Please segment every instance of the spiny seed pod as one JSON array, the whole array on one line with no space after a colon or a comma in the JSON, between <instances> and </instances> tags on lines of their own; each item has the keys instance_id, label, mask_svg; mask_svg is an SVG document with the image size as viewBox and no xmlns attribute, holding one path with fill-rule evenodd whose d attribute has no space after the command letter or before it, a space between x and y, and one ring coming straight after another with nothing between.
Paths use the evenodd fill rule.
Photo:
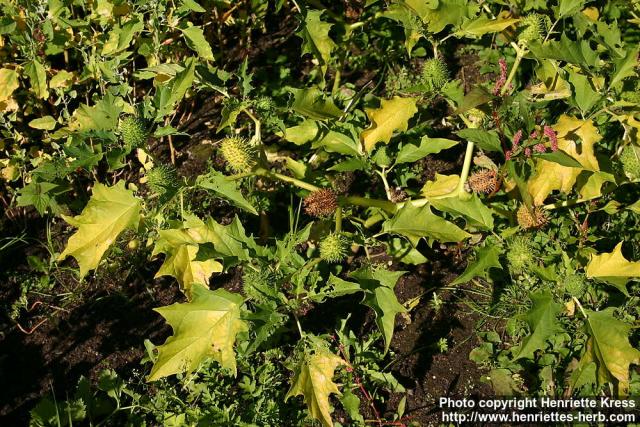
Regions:
<instances>
[{"instance_id":1,"label":"spiny seed pod","mask_svg":"<svg viewBox=\"0 0 640 427\"><path fill-rule=\"evenodd\" d=\"M585 288L585 282L583 277L579 275L575 274L570 275L566 276L563 282L564 289L567 294L573 297L580 298L584 294Z\"/></svg>"},{"instance_id":2,"label":"spiny seed pod","mask_svg":"<svg viewBox=\"0 0 640 427\"><path fill-rule=\"evenodd\" d=\"M626 176L633 180L640 179L640 147L628 145L623 150L620 156L620 161Z\"/></svg>"},{"instance_id":3,"label":"spiny seed pod","mask_svg":"<svg viewBox=\"0 0 640 427\"><path fill-rule=\"evenodd\" d=\"M147 174L147 184L154 193L161 195L176 190L179 186L178 176L174 168L167 165L161 164L152 168Z\"/></svg>"},{"instance_id":4,"label":"spiny seed pod","mask_svg":"<svg viewBox=\"0 0 640 427\"><path fill-rule=\"evenodd\" d=\"M520 29L519 40L523 42L529 42L537 40L541 40L545 37L549 27L549 18L545 15L533 13L526 16L520 23Z\"/></svg>"},{"instance_id":5,"label":"spiny seed pod","mask_svg":"<svg viewBox=\"0 0 640 427\"><path fill-rule=\"evenodd\" d=\"M523 229L540 228L544 226L547 223L548 219L543 209L539 207L533 207L531 211L524 204L520 206L517 212L517 222Z\"/></svg>"},{"instance_id":6,"label":"spiny seed pod","mask_svg":"<svg viewBox=\"0 0 640 427\"><path fill-rule=\"evenodd\" d=\"M320 242L320 257L324 260L330 263L338 263L344 260L347 255L347 239L340 233L332 233Z\"/></svg>"},{"instance_id":7,"label":"spiny seed pod","mask_svg":"<svg viewBox=\"0 0 640 427\"><path fill-rule=\"evenodd\" d=\"M422 78L425 84L427 84L433 91L438 90L448 82L449 78L449 73L445 62L440 58L432 58L425 61L422 73Z\"/></svg>"},{"instance_id":8,"label":"spiny seed pod","mask_svg":"<svg viewBox=\"0 0 640 427\"><path fill-rule=\"evenodd\" d=\"M326 217L332 215L338 207L337 196L331 189L320 189L309 194L304 200L304 208L308 215L319 217Z\"/></svg>"},{"instance_id":9,"label":"spiny seed pod","mask_svg":"<svg viewBox=\"0 0 640 427\"><path fill-rule=\"evenodd\" d=\"M246 172L252 169L255 164L254 150L245 139L238 137L230 137L222 140L220 147L220 150L222 155L231 169L236 172Z\"/></svg>"},{"instance_id":10,"label":"spiny seed pod","mask_svg":"<svg viewBox=\"0 0 640 427\"><path fill-rule=\"evenodd\" d=\"M507 259L510 271L513 273L518 274L524 271L533 263L532 246L530 238L519 236L512 240L512 241L509 245L509 249L507 253Z\"/></svg>"},{"instance_id":11,"label":"spiny seed pod","mask_svg":"<svg viewBox=\"0 0 640 427\"><path fill-rule=\"evenodd\" d=\"M265 96L261 96L253 101L254 106L259 112L264 113L271 112L275 107L275 106L271 98Z\"/></svg>"},{"instance_id":12,"label":"spiny seed pod","mask_svg":"<svg viewBox=\"0 0 640 427\"><path fill-rule=\"evenodd\" d=\"M471 190L478 193L491 194L496 192L500 187L500 180L497 171L490 169L483 169L470 175L467 181Z\"/></svg>"},{"instance_id":13,"label":"spiny seed pod","mask_svg":"<svg viewBox=\"0 0 640 427\"><path fill-rule=\"evenodd\" d=\"M148 137L148 131L143 120L134 116L127 116L120 122L118 131L124 144L129 147L139 147L145 144Z\"/></svg>"}]
</instances>

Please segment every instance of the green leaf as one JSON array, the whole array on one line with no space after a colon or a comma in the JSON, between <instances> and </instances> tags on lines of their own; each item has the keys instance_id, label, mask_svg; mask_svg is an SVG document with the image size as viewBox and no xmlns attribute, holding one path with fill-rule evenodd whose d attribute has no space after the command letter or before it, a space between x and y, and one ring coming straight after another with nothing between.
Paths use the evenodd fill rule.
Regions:
<instances>
[{"instance_id":1,"label":"green leaf","mask_svg":"<svg viewBox=\"0 0 640 427\"><path fill-rule=\"evenodd\" d=\"M562 310L562 305L554 302L553 297L550 292L545 291L530 295L533 302L533 304L530 310L526 313L524 317L531 333L523 340L515 359L516 360L524 358L533 359L535 351L545 348L546 340L556 333L562 330L558 322L556 317Z\"/></svg>"},{"instance_id":2,"label":"green leaf","mask_svg":"<svg viewBox=\"0 0 640 427\"><path fill-rule=\"evenodd\" d=\"M379 141L388 144L395 131L406 131L408 128L408 121L418 111L416 105L416 99L412 98L407 98L395 97L390 100L382 100L379 109L367 109L366 112L372 124L361 133L360 137L366 151L370 153Z\"/></svg>"},{"instance_id":3,"label":"green leaf","mask_svg":"<svg viewBox=\"0 0 640 427\"><path fill-rule=\"evenodd\" d=\"M360 425L364 425L364 417L360 413L360 405L361 401L351 390L347 389L340 398L340 402L341 402L345 410L349 416L349 418Z\"/></svg>"},{"instance_id":4,"label":"green leaf","mask_svg":"<svg viewBox=\"0 0 640 427\"><path fill-rule=\"evenodd\" d=\"M48 115L37 119L31 120L28 124L28 126L35 129L46 130L52 130L56 127L57 122L53 117Z\"/></svg>"},{"instance_id":5,"label":"green leaf","mask_svg":"<svg viewBox=\"0 0 640 427\"><path fill-rule=\"evenodd\" d=\"M496 246L490 246L488 245L479 249L477 253L476 258L472 263L469 263L464 272L451 283L453 285L462 284L468 282L476 277L480 277L487 278L489 270L493 268L503 269L499 261L500 249Z\"/></svg>"},{"instance_id":6,"label":"green leaf","mask_svg":"<svg viewBox=\"0 0 640 427\"><path fill-rule=\"evenodd\" d=\"M395 216L383 223L383 231L387 233L398 234L402 235L408 238L415 247L421 238L426 238L431 241L436 240L440 242L459 242L472 236L455 225L432 213L429 205L418 207L414 206L410 203L406 203L404 207L397 212Z\"/></svg>"},{"instance_id":7,"label":"green leaf","mask_svg":"<svg viewBox=\"0 0 640 427\"><path fill-rule=\"evenodd\" d=\"M32 90L33 90L38 98L42 99L46 99L48 96L48 92L46 72L44 65L37 60L32 60L25 65L24 70L25 73L29 78Z\"/></svg>"},{"instance_id":8,"label":"green leaf","mask_svg":"<svg viewBox=\"0 0 640 427\"><path fill-rule=\"evenodd\" d=\"M626 295L629 296L626 285L630 278L640 278L640 262L631 262L624 258L621 251L623 242L619 242L615 247L613 251L609 253L603 253L592 256L586 268L586 273L587 277L600 279L614 286Z\"/></svg>"},{"instance_id":9,"label":"green leaf","mask_svg":"<svg viewBox=\"0 0 640 427\"><path fill-rule=\"evenodd\" d=\"M418 265L427 263L428 259L405 239L398 237L390 239L388 250L388 254L402 263L414 265Z\"/></svg>"},{"instance_id":10,"label":"green leaf","mask_svg":"<svg viewBox=\"0 0 640 427\"><path fill-rule=\"evenodd\" d=\"M581 66L584 69L588 70L596 66L599 58L597 52L593 50L587 40L574 41L570 39L562 32L561 41L548 41L542 45L540 42L532 42L529 46L531 53L538 59L554 59L564 61Z\"/></svg>"},{"instance_id":11,"label":"green leaf","mask_svg":"<svg viewBox=\"0 0 640 427\"><path fill-rule=\"evenodd\" d=\"M88 271L96 269L104 253L116 240L120 233L126 229L136 229L140 218L141 203L134 195L132 191L125 189L125 182L121 180L111 188L97 182L93 189L93 194L88 203L80 215L73 217L61 215L65 221L78 229L69 239L66 247L57 260L62 261L68 256L74 257L78 262L80 269L80 276L84 277Z\"/></svg>"},{"instance_id":12,"label":"green leaf","mask_svg":"<svg viewBox=\"0 0 640 427\"><path fill-rule=\"evenodd\" d=\"M195 26L189 26L185 28L181 28L182 33L186 37L188 46L197 53L199 58L209 61L213 61L214 59L211 46L207 41L204 35L202 28Z\"/></svg>"},{"instance_id":13,"label":"green leaf","mask_svg":"<svg viewBox=\"0 0 640 427\"><path fill-rule=\"evenodd\" d=\"M294 100L291 107L294 111L308 118L316 120L326 120L341 117L342 111L335 105L331 99L325 98L323 92L313 86L312 88L302 89L291 88L287 89L294 95Z\"/></svg>"},{"instance_id":14,"label":"green leaf","mask_svg":"<svg viewBox=\"0 0 640 427\"><path fill-rule=\"evenodd\" d=\"M244 103L240 103L236 104L235 103L231 103L222 107L222 116L219 124L217 128L216 132L219 132L225 128L234 126L236 122L238 116L246 106Z\"/></svg>"},{"instance_id":15,"label":"green leaf","mask_svg":"<svg viewBox=\"0 0 640 427\"><path fill-rule=\"evenodd\" d=\"M109 91L105 97L101 99L92 106L82 104L74 112L69 121L69 130L76 132L103 131L112 131L117 127L118 119L124 107L124 103L122 99L118 97L114 97Z\"/></svg>"},{"instance_id":16,"label":"green leaf","mask_svg":"<svg viewBox=\"0 0 640 427\"><path fill-rule=\"evenodd\" d=\"M44 215L49 207L53 213L59 213L61 210L54 198L53 191L51 191L59 187L54 183L33 181L28 184L19 190L19 195L17 198L17 206L34 206L40 215Z\"/></svg>"},{"instance_id":17,"label":"green leaf","mask_svg":"<svg viewBox=\"0 0 640 427\"><path fill-rule=\"evenodd\" d=\"M394 289L398 280L406 272L402 271L390 271L380 268L372 271L369 267L364 267L350 274L350 277L356 279L365 293L362 303L373 309L376 314L376 323L383 335L385 343L385 354L388 350L393 336L396 314L406 312L405 307L399 303L395 294Z\"/></svg>"},{"instance_id":18,"label":"green leaf","mask_svg":"<svg viewBox=\"0 0 640 427\"><path fill-rule=\"evenodd\" d=\"M601 97L593 87L588 77L575 72L569 71L569 81L573 87L573 95L576 103L584 115L600 100Z\"/></svg>"},{"instance_id":19,"label":"green leaf","mask_svg":"<svg viewBox=\"0 0 640 427\"><path fill-rule=\"evenodd\" d=\"M428 30L432 33L438 33L443 30L446 26L450 25L459 26L465 18L469 18L475 15L479 9L478 6L465 0L439 0L437 3L437 8L428 12L424 19L428 24Z\"/></svg>"},{"instance_id":20,"label":"green leaf","mask_svg":"<svg viewBox=\"0 0 640 427\"><path fill-rule=\"evenodd\" d=\"M636 75L635 68L638 64L638 58L639 48L635 47L637 48L627 51L625 56L619 59L613 61L615 68L615 70L611 76L611 80L609 84L610 87L614 87L620 82L626 78Z\"/></svg>"},{"instance_id":21,"label":"green leaf","mask_svg":"<svg viewBox=\"0 0 640 427\"><path fill-rule=\"evenodd\" d=\"M640 352L630 345L628 338L632 326L614 317L615 308L610 307L601 311L595 311L585 310L587 318L587 329L590 335L586 351L580 364L592 362L596 363L598 383L601 385L608 381L617 382L619 395L623 396L627 395L629 387L629 369L631 364L640 364Z\"/></svg>"},{"instance_id":22,"label":"green leaf","mask_svg":"<svg viewBox=\"0 0 640 427\"><path fill-rule=\"evenodd\" d=\"M2 68L0 70L0 103L4 102L10 98L15 90L19 87L18 76L17 72L14 69Z\"/></svg>"},{"instance_id":23,"label":"green leaf","mask_svg":"<svg viewBox=\"0 0 640 427\"><path fill-rule=\"evenodd\" d=\"M584 5L585 0L560 0L557 8L554 8L555 12L555 17L559 20L577 13L581 10Z\"/></svg>"},{"instance_id":24,"label":"green leaf","mask_svg":"<svg viewBox=\"0 0 640 427\"><path fill-rule=\"evenodd\" d=\"M156 347L159 353L147 381L154 381L167 376L184 372L189 373L195 370L205 358L211 358L217 361L223 367L236 373L236 364L234 346L237 334L247 330L247 324L240 319L240 307L244 301L241 295L231 293L223 289L213 291L201 286L194 286L192 292L192 300L187 303L177 303L167 306L153 309L164 317L173 330L173 335L168 338L163 345Z\"/></svg>"},{"instance_id":25,"label":"green leaf","mask_svg":"<svg viewBox=\"0 0 640 427\"><path fill-rule=\"evenodd\" d=\"M455 132L460 137L474 143L484 150L498 152L502 153L502 148L498 134L495 130L488 131L481 129L468 128Z\"/></svg>"},{"instance_id":26,"label":"green leaf","mask_svg":"<svg viewBox=\"0 0 640 427\"><path fill-rule=\"evenodd\" d=\"M477 226L485 229L492 230L494 225L493 218L493 210L484 205L480 199L475 193L470 196L464 197L458 197L434 198L430 199L430 203L438 210L450 213L455 216L461 216L465 218L470 225Z\"/></svg>"},{"instance_id":27,"label":"green leaf","mask_svg":"<svg viewBox=\"0 0 640 427\"><path fill-rule=\"evenodd\" d=\"M322 302L327 298L334 298L363 291L360 284L344 280L332 274L330 274L327 284L317 292L313 292L310 297L313 301Z\"/></svg>"},{"instance_id":28,"label":"green leaf","mask_svg":"<svg viewBox=\"0 0 640 427\"><path fill-rule=\"evenodd\" d=\"M317 137L319 130L317 123L313 120L305 120L300 124L292 127L286 128L284 132L280 133L279 135L283 136L284 139L297 145L302 145L311 141Z\"/></svg>"},{"instance_id":29,"label":"green leaf","mask_svg":"<svg viewBox=\"0 0 640 427\"><path fill-rule=\"evenodd\" d=\"M554 152L550 152L534 154L533 157L556 163L567 167L578 168L582 169L583 168L582 164L562 150L558 150Z\"/></svg>"},{"instance_id":30,"label":"green leaf","mask_svg":"<svg viewBox=\"0 0 640 427\"><path fill-rule=\"evenodd\" d=\"M477 17L477 18L465 21L462 26L460 31L455 32L456 36L462 36L479 37L488 33L500 32L520 21L520 19L514 18L505 18L491 19L484 15Z\"/></svg>"},{"instance_id":31,"label":"green leaf","mask_svg":"<svg viewBox=\"0 0 640 427\"><path fill-rule=\"evenodd\" d=\"M350 156L360 156L361 154L360 144L353 139L353 138L338 132L330 131L317 141L313 143L312 148L322 147L326 152L334 152Z\"/></svg>"},{"instance_id":32,"label":"green leaf","mask_svg":"<svg viewBox=\"0 0 640 427\"><path fill-rule=\"evenodd\" d=\"M310 414L313 418L320 421L325 427L332 427L333 423L331 417L331 406L329 400L331 394L341 394L337 386L332 379L336 368L340 365L345 364L344 360L323 348L316 346L313 350L313 355L305 354L296 367L294 376L291 387L286 395L285 400L293 396L302 395L307 406Z\"/></svg>"},{"instance_id":33,"label":"green leaf","mask_svg":"<svg viewBox=\"0 0 640 427\"><path fill-rule=\"evenodd\" d=\"M186 94L187 90L191 88L195 75L195 69L196 61L192 58L187 58L184 69L176 74L169 84L158 89L154 98L154 103L157 109L156 120L157 120L171 113L173 110Z\"/></svg>"},{"instance_id":34,"label":"green leaf","mask_svg":"<svg viewBox=\"0 0 640 427\"><path fill-rule=\"evenodd\" d=\"M135 35L143 30L144 26L140 20L136 19L132 19L121 26L116 24L109 33L109 37L103 46L102 53L103 56L109 56L120 52L128 48Z\"/></svg>"},{"instance_id":35,"label":"green leaf","mask_svg":"<svg viewBox=\"0 0 640 427\"><path fill-rule=\"evenodd\" d=\"M230 180L221 173L216 171L211 172L197 177L196 185L204 189L212 191L218 195L230 201L235 205L255 215L259 215L254 207L247 201L239 190L235 181Z\"/></svg>"},{"instance_id":36,"label":"green leaf","mask_svg":"<svg viewBox=\"0 0 640 427\"><path fill-rule=\"evenodd\" d=\"M428 155L438 153L443 150L450 148L458 144L458 141L442 138L431 138L426 135L421 138L420 145L418 146L411 144L404 144L398 153L395 164L408 163L412 163L423 158Z\"/></svg>"},{"instance_id":37,"label":"green leaf","mask_svg":"<svg viewBox=\"0 0 640 427\"><path fill-rule=\"evenodd\" d=\"M323 75L327 72L327 66L331 59L331 52L337 46L329 36L329 32L333 25L326 23L321 20L322 11L318 10L309 10L306 15L303 28L296 34L303 40L302 51L302 55L309 53L316 57L320 63Z\"/></svg>"}]
</instances>

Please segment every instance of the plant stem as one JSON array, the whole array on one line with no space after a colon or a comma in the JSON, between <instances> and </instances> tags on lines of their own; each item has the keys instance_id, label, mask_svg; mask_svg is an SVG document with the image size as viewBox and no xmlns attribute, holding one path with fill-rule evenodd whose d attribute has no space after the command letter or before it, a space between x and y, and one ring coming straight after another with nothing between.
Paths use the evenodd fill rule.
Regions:
<instances>
[{"instance_id":1,"label":"plant stem","mask_svg":"<svg viewBox=\"0 0 640 427\"><path fill-rule=\"evenodd\" d=\"M397 210L397 205L394 203L386 200L372 199L364 197L354 196L348 196L346 197L342 197L338 200L344 204L348 204L365 207L376 207L384 210L390 213L395 213Z\"/></svg>"},{"instance_id":2,"label":"plant stem","mask_svg":"<svg viewBox=\"0 0 640 427\"><path fill-rule=\"evenodd\" d=\"M253 172L243 172L245 173L240 173L232 175L226 176L226 179L229 180L233 181L241 179L247 177L255 175L255 173Z\"/></svg>"},{"instance_id":3,"label":"plant stem","mask_svg":"<svg viewBox=\"0 0 640 427\"><path fill-rule=\"evenodd\" d=\"M313 192L319 190L320 188L314 185L295 178L278 173L267 170L262 168L257 168L254 174L261 176L268 177L289 183L300 188Z\"/></svg>"},{"instance_id":4,"label":"plant stem","mask_svg":"<svg viewBox=\"0 0 640 427\"><path fill-rule=\"evenodd\" d=\"M251 142L255 145L258 145L261 141L261 123L247 108L243 108L242 111L250 117L254 123L255 127L255 135L251 138Z\"/></svg>"},{"instance_id":5,"label":"plant stem","mask_svg":"<svg viewBox=\"0 0 640 427\"><path fill-rule=\"evenodd\" d=\"M520 48L517 44L512 43L512 45L515 49L517 54L514 63L506 81L501 90L499 95L504 95L508 91L511 84L514 78L521 61L526 53L526 49Z\"/></svg>"},{"instance_id":6,"label":"plant stem","mask_svg":"<svg viewBox=\"0 0 640 427\"><path fill-rule=\"evenodd\" d=\"M469 174L473 154L474 146L474 142L468 141L462 170L456 191L457 196L461 196L465 191L464 187Z\"/></svg>"},{"instance_id":7,"label":"plant stem","mask_svg":"<svg viewBox=\"0 0 640 427\"><path fill-rule=\"evenodd\" d=\"M342 229L342 217L343 219L342 211L342 207L338 206L336 210L335 217L335 230L334 228L335 233L340 233Z\"/></svg>"},{"instance_id":8,"label":"plant stem","mask_svg":"<svg viewBox=\"0 0 640 427\"><path fill-rule=\"evenodd\" d=\"M388 200L392 200L390 187L387 178L387 173L386 168L383 167L382 171L380 171L376 170L376 172L381 178L382 179L385 190L386 195Z\"/></svg>"}]
</instances>

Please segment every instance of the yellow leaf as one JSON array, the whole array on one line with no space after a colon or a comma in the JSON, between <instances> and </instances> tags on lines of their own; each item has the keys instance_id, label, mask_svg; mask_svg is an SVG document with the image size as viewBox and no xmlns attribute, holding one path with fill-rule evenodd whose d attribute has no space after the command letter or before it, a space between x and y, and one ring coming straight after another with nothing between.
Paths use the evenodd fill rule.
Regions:
<instances>
[{"instance_id":1,"label":"yellow leaf","mask_svg":"<svg viewBox=\"0 0 640 427\"><path fill-rule=\"evenodd\" d=\"M389 142L395 131L406 131L408 128L408 121L417 111L416 100L412 98L407 98L395 97L390 100L382 100L381 105L379 109L367 109L367 114L372 123L369 128L363 131L360 136L366 151L371 152L375 145L379 142L389 143Z\"/></svg>"},{"instance_id":2,"label":"yellow leaf","mask_svg":"<svg viewBox=\"0 0 640 427\"><path fill-rule=\"evenodd\" d=\"M302 395L308 407L310 415L315 419L320 420L324 426L329 427L334 426L330 414L331 410L329 400L330 394L334 393L339 395L341 394L337 386L332 380L335 370L337 366L345 363L344 360L324 349L317 349L313 355L307 356L303 359L297 367L293 383L285 398L285 400L292 396Z\"/></svg>"},{"instance_id":3,"label":"yellow leaf","mask_svg":"<svg viewBox=\"0 0 640 427\"><path fill-rule=\"evenodd\" d=\"M115 241L119 234L127 228L136 229L140 218L140 201L134 196L130 190L125 189L125 184L122 180L112 187L97 183L93 189L93 195L80 215L73 217L62 215L63 219L71 225L78 228L68 241L65 250L58 256L58 261L64 260L68 255L74 257L78 262L80 269L80 276L84 277L88 271L97 268L104 253Z\"/></svg>"},{"instance_id":4,"label":"yellow leaf","mask_svg":"<svg viewBox=\"0 0 640 427\"><path fill-rule=\"evenodd\" d=\"M612 252L592 256L592 257L586 268L586 275L590 278L598 278L614 285L626 294L626 284L629 278L640 277L640 262L632 262L625 259L621 252L622 242L616 245Z\"/></svg>"},{"instance_id":5,"label":"yellow leaf","mask_svg":"<svg viewBox=\"0 0 640 427\"><path fill-rule=\"evenodd\" d=\"M212 291L202 286L197 285L192 289L193 296L191 301L187 303L178 303L154 309L163 316L173 329L173 335L166 340L164 344L157 348L159 353L147 381L154 381L163 377L183 372L193 372L206 357L213 358L223 367L236 373L236 363L234 345L237 334L247 330L246 322L240 320L240 307L243 302L242 296L220 289Z\"/></svg>"},{"instance_id":6,"label":"yellow leaf","mask_svg":"<svg viewBox=\"0 0 640 427\"><path fill-rule=\"evenodd\" d=\"M191 297L191 292L194 282L207 286L210 276L214 273L223 271L223 265L214 259L232 258L242 260L249 260L249 255L243 244L247 239L244 230L236 217L232 223L226 226L222 226L210 218L206 223L195 216L190 216L181 228L175 229L161 230L153 251L152 256L162 253L166 255L164 262L156 276L170 275L176 278L187 297ZM196 259L201 251L201 259ZM216 250L211 252L211 245Z\"/></svg>"},{"instance_id":7,"label":"yellow leaf","mask_svg":"<svg viewBox=\"0 0 640 427\"><path fill-rule=\"evenodd\" d=\"M460 179L458 175L443 175L436 173L434 181L427 181L422 189L423 196L428 198L433 197L437 197L446 195L452 193L456 189Z\"/></svg>"},{"instance_id":8,"label":"yellow leaf","mask_svg":"<svg viewBox=\"0 0 640 427\"><path fill-rule=\"evenodd\" d=\"M169 254L155 276L156 278L162 276L171 276L175 277L184 293L189 297L194 283L199 283L205 286L209 283L209 279L213 273L220 273L222 270L222 264L212 259L201 261L195 261L198 251L198 245L185 239L183 243L177 245ZM183 234L186 239L188 234L182 230L162 230L160 233L160 239L173 240L169 235L170 233Z\"/></svg>"},{"instance_id":9,"label":"yellow leaf","mask_svg":"<svg viewBox=\"0 0 640 427\"><path fill-rule=\"evenodd\" d=\"M535 172L528 184L528 189L533 198L534 205L541 205L549 194L556 189L566 193L571 191L581 170L599 171L599 166L594 153L594 144L601 139L597 129L591 121L583 121L574 117L562 115L554 128L558 137L558 147L582 164L582 168L575 168L561 165L547 160L537 159Z\"/></svg>"},{"instance_id":10,"label":"yellow leaf","mask_svg":"<svg viewBox=\"0 0 640 427\"><path fill-rule=\"evenodd\" d=\"M18 80L18 76L15 70L10 69L6 68L2 68L0 71L0 103L2 103L10 98L12 94L19 86Z\"/></svg>"}]
</instances>

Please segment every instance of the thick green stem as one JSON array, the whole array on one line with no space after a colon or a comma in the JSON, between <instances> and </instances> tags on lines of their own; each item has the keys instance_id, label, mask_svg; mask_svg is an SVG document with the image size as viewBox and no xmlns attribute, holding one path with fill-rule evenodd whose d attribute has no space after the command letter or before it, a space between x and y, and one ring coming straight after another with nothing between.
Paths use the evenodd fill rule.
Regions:
<instances>
[{"instance_id":1,"label":"thick green stem","mask_svg":"<svg viewBox=\"0 0 640 427\"><path fill-rule=\"evenodd\" d=\"M465 184L469 174L473 154L474 146L474 142L468 141L462 170L456 191L457 196L461 196L465 191Z\"/></svg>"},{"instance_id":2,"label":"thick green stem","mask_svg":"<svg viewBox=\"0 0 640 427\"><path fill-rule=\"evenodd\" d=\"M319 187L295 178L278 173L267 170L262 168L258 168L255 172L256 175L277 179L281 181L287 182L293 185L306 190L311 191L316 191L320 189Z\"/></svg>"},{"instance_id":3,"label":"thick green stem","mask_svg":"<svg viewBox=\"0 0 640 427\"><path fill-rule=\"evenodd\" d=\"M261 141L261 123L247 108L243 108L242 111L250 117L254 123L255 127L255 133L253 137L252 136L251 141L254 145L258 145Z\"/></svg>"},{"instance_id":4,"label":"thick green stem","mask_svg":"<svg viewBox=\"0 0 640 427\"><path fill-rule=\"evenodd\" d=\"M517 54L514 63L510 72L500 92L500 95L504 95L508 91L511 84L514 78L521 61L526 53L525 49L513 44Z\"/></svg>"},{"instance_id":5,"label":"thick green stem","mask_svg":"<svg viewBox=\"0 0 640 427\"><path fill-rule=\"evenodd\" d=\"M342 207L339 206L336 210L335 217L335 233L340 233L342 229L342 217L343 219L342 211Z\"/></svg>"}]
</instances>

